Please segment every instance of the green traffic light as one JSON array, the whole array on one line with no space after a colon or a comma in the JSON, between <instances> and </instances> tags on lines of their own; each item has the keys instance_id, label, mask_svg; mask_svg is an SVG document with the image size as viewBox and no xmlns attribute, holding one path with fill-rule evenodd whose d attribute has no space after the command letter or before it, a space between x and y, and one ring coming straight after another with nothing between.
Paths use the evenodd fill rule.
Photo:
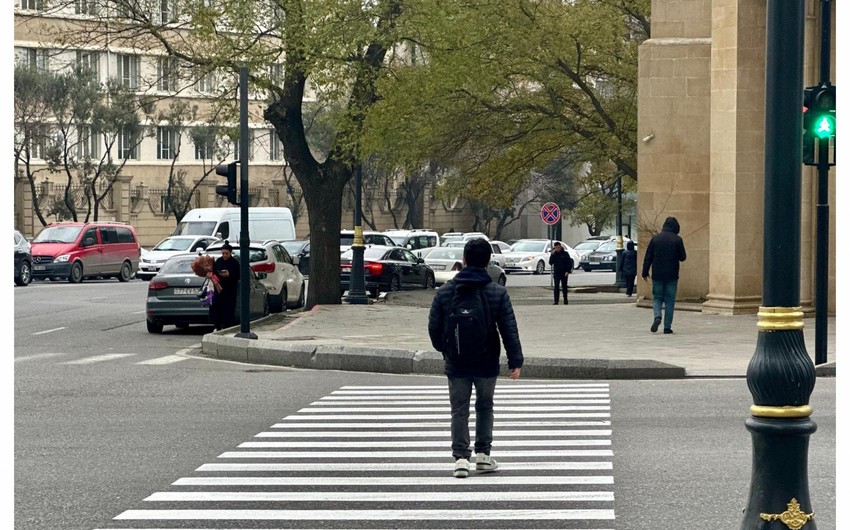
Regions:
<instances>
[{"instance_id":1,"label":"green traffic light","mask_svg":"<svg viewBox=\"0 0 850 530\"><path fill-rule=\"evenodd\" d=\"M819 139L823 139L831 137L835 135L835 117L829 114L825 114L817 117L815 121L814 135Z\"/></svg>"}]
</instances>

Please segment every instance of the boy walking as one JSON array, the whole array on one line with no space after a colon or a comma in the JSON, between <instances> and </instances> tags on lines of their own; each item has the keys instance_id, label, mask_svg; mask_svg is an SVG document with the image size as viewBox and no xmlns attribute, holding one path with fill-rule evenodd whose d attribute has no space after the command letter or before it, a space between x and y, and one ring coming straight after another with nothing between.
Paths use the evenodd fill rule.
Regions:
<instances>
[{"instance_id":1,"label":"boy walking","mask_svg":"<svg viewBox=\"0 0 850 530\"><path fill-rule=\"evenodd\" d=\"M662 304L664 307L664 334L672 334L672 323L679 277L680 263L686 259L686 253L682 238L678 235L680 231L679 221L674 217L667 217L660 232L652 237L646 251L642 269L642 278L646 281L652 268L653 321L649 331L656 333L662 321Z\"/></svg>"},{"instance_id":2,"label":"boy walking","mask_svg":"<svg viewBox=\"0 0 850 530\"><path fill-rule=\"evenodd\" d=\"M466 243L463 254L464 268L436 292L429 314L428 330L432 346L444 356L451 408L452 453L455 460L454 477L465 478L469 473L471 455L469 429L470 400L473 387L476 393L476 413L475 468L479 471L495 471L499 465L490 455L493 438L493 401L497 377L499 373L500 335L505 347L511 379L519 379L523 358L514 312L506 288L493 282L486 270L492 251L490 244L482 239L473 239Z\"/></svg>"}]
</instances>

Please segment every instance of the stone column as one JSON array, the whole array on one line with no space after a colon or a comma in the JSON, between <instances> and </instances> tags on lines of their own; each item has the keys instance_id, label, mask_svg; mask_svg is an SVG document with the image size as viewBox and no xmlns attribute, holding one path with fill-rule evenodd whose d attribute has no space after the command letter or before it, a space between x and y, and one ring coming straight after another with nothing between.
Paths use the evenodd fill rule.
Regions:
<instances>
[{"instance_id":1,"label":"stone column","mask_svg":"<svg viewBox=\"0 0 850 530\"><path fill-rule=\"evenodd\" d=\"M711 214L709 292L702 312L730 314L756 313L761 302L763 241L765 49L765 3L760 0L715 0L712 8L711 118Z\"/></svg>"},{"instance_id":2,"label":"stone column","mask_svg":"<svg viewBox=\"0 0 850 530\"><path fill-rule=\"evenodd\" d=\"M113 185L112 191L113 197L113 207L115 211L116 221L121 222L130 223L131 205L130 206L131 186L133 176L122 174L117 177L116 181Z\"/></svg>"}]
</instances>

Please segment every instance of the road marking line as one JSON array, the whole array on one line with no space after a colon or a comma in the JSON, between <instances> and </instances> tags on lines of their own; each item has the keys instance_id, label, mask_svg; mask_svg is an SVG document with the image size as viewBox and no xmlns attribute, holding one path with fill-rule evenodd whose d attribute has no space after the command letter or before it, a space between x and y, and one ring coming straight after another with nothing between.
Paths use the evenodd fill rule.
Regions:
<instances>
[{"instance_id":1,"label":"road marking line","mask_svg":"<svg viewBox=\"0 0 850 530\"><path fill-rule=\"evenodd\" d=\"M452 439L447 431L445 439L437 440L403 440L393 441L389 440L371 441L340 441L326 442L322 441L268 442L245 442L239 445L240 448L344 448L419 447L447 447ZM500 439L498 443L499 447L549 447L572 446L611 446L611 440L504 440Z\"/></svg>"},{"instance_id":2,"label":"road marking line","mask_svg":"<svg viewBox=\"0 0 850 530\"><path fill-rule=\"evenodd\" d=\"M175 354L161 357L139 362L134 364L143 365L162 365L174 363L182 361L188 360L188 357L183 356Z\"/></svg>"},{"instance_id":3,"label":"road marking line","mask_svg":"<svg viewBox=\"0 0 850 530\"><path fill-rule=\"evenodd\" d=\"M146 310L144 310L140 311L133 312L130 314L136 315L141 314L145 314L146 312Z\"/></svg>"},{"instance_id":4,"label":"road marking line","mask_svg":"<svg viewBox=\"0 0 850 530\"><path fill-rule=\"evenodd\" d=\"M450 412L450 407L448 401L445 406L435 407L349 407L334 408L330 407L325 408L321 407L312 408L313 405L303 408L298 412L311 413L335 412L339 413L358 412ZM527 411L577 411L581 410L594 411L605 411L610 410L610 406L593 406L589 405L563 406L505 406L495 405L494 411L499 412L516 411L514 412Z\"/></svg>"},{"instance_id":5,"label":"road marking line","mask_svg":"<svg viewBox=\"0 0 850 530\"><path fill-rule=\"evenodd\" d=\"M196 472L234 472L257 471L273 472L282 471L389 471L412 470L446 470L446 463L419 463L411 465L404 463L387 463L360 462L356 463L334 463L330 465L326 463L252 463L236 464L224 463L204 464L197 468ZM612 462L538 462L533 469L558 470L612 470ZM528 462L499 463L499 469L525 471L529 470Z\"/></svg>"},{"instance_id":6,"label":"road marking line","mask_svg":"<svg viewBox=\"0 0 850 530\"><path fill-rule=\"evenodd\" d=\"M69 355L66 353L46 353L42 354L36 354L28 356L17 357L13 360L16 362L27 361L64 355Z\"/></svg>"},{"instance_id":7,"label":"road marking line","mask_svg":"<svg viewBox=\"0 0 850 530\"><path fill-rule=\"evenodd\" d=\"M293 420L308 420L325 421L331 419L364 420L384 420L407 419L446 419L448 411L446 413L438 414L366 414L362 415L346 414L337 415L331 414L317 414L313 415L305 414L299 414L282 418L282 421ZM508 419L533 418L610 418L610 413L600 412L574 413L505 413L499 414L499 418ZM475 414L470 412L470 419L475 419Z\"/></svg>"},{"instance_id":8,"label":"road marking line","mask_svg":"<svg viewBox=\"0 0 850 530\"><path fill-rule=\"evenodd\" d=\"M377 403L373 401L353 401L349 402L331 401L317 401L309 405L322 407L337 406L345 406L349 407L378 405L382 406L389 405L406 405L410 406L421 405L441 405L449 403L448 399L442 400L416 400L394 401L384 401ZM526 404L531 405L535 404L546 405L569 404L610 404L610 399L550 399L544 400L522 399L510 399L506 398L500 399L498 397L494 399L501 405L515 405ZM475 402L474 398L471 403Z\"/></svg>"},{"instance_id":9,"label":"road marking line","mask_svg":"<svg viewBox=\"0 0 850 530\"><path fill-rule=\"evenodd\" d=\"M448 431L407 431L385 432L323 431L318 432L312 431L299 432L281 431L260 432L255 437L315 438L371 438L438 437L451 435ZM611 436L612 430L547 430L513 430L497 431L499 438L513 436L542 436L546 437L555 436Z\"/></svg>"},{"instance_id":10,"label":"road marking line","mask_svg":"<svg viewBox=\"0 0 850 530\"><path fill-rule=\"evenodd\" d=\"M295 459L308 458L313 459L342 458L402 458L406 459L423 458L444 458L447 451L418 451L414 453L407 451L307 451L303 452L283 451L232 451L221 454L218 458L260 458L264 459L273 458L290 458ZM498 456L507 458L542 457L613 457L613 450L549 450L498 451Z\"/></svg>"},{"instance_id":11,"label":"road marking line","mask_svg":"<svg viewBox=\"0 0 850 530\"><path fill-rule=\"evenodd\" d=\"M84 358L73 361L66 362L60 364L72 364L76 365L91 364L93 363L109 361L117 359L137 355L133 353L117 353L115 354L107 354L89 357Z\"/></svg>"},{"instance_id":12,"label":"road marking line","mask_svg":"<svg viewBox=\"0 0 850 530\"><path fill-rule=\"evenodd\" d=\"M447 520L456 521L458 517L458 509L448 510L128 510L116 516L115 520L281 520L289 521L318 520L409 520L413 521L430 520ZM463 519L484 521L501 520L547 520L614 519L614 509L593 510L589 509L561 510L532 509L520 510L513 509L493 510L476 510L463 511Z\"/></svg>"},{"instance_id":13,"label":"road marking line","mask_svg":"<svg viewBox=\"0 0 850 530\"><path fill-rule=\"evenodd\" d=\"M342 393L358 391L373 390L383 394L389 391L400 390L407 390L411 391L420 390L435 390L447 392L445 385L417 385L407 386L399 385L397 386L345 386L332 393ZM545 384L511 384L505 389L535 389L560 388L590 388L594 387L598 388L602 387L606 388L610 387L608 383L585 383ZM503 389L497 388L496 393Z\"/></svg>"},{"instance_id":14,"label":"road marking line","mask_svg":"<svg viewBox=\"0 0 850 530\"><path fill-rule=\"evenodd\" d=\"M60 328L55 328L38 332L32 333L32 335L41 335L50 333L66 329L66 327L58 327Z\"/></svg>"},{"instance_id":15,"label":"road marking line","mask_svg":"<svg viewBox=\"0 0 850 530\"><path fill-rule=\"evenodd\" d=\"M435 395L415 396L409 395L365 396L361 395L351 396L336 396L332 395L321 398L318 402L328 402L332 401L346 403L361 400L368 400L372 402L381 401L389 401L403 399L414 399L418 402L440 402L449 398L446 392L444 395ZM547 394L542 393L538 394L531 394L519 395L515 394L508 394L496 395L495 399L503 400L536 399L542 399L547 400L576 398L580 399L601 398L610 398L610 393L591 393ZM475 401L474 396L471 401Z\"/></svg>"},{"instance_id":16,"label":"road marking line","mask_svg":"<svg viewBox=\"0 0 850 530\"><path fill-rule=\"evenodd\" d=\"M299 477L183 477L174 482L172 486L300 486L304 485L315 486L388 486L392 485L439 486L449 485L454 486L482 486L477 480L459 480L451 476L439 477L416 476L412 477L386 476L354 477L319 477L313 476ZM487 485L564 485L587 484L614 484L613 476L593 475L580 475L576 476L562 475L512 476L497 474L486 477Z\"/></svg>"},{"instance_id":17,"label":"road marking line","mask_svg":"<svg viewBox=\"0 0 850 530\"><path fill-rule=\"evenodd\" d=\"M153 502L301 502L305 501L328 502L344 501L349 502L454 502L458 501L456 492L404 492L388 491L358 492L311 492L156 492L143 500ZM579 501L602 502L614 502L614 492L602 491L577 491L573 492L557 491L547 491L519 492L505 491L501 492L483 491L476 494L475 498L476 502L514 501L519 502Z\"/></svg>"},{"instance_id":18,"label":"road marking line","mask_svg":"<svg viewBox=\"0 0 850 530\"><path fill-rule=\"evenodd\" d=\"M366 423L361 422L353 423L275 423L269 428L290 429L323 429L346 428L364 429L375 428L427 428L450 427L451 423L447 421L433 421L429 422L388 422ZM522 421L504 422L496 421L493 426L499 428L508 427L602 427L611 426L611 422L604 420L596 421L564 421L526 422Z\"/></svg>"}]
</instances>

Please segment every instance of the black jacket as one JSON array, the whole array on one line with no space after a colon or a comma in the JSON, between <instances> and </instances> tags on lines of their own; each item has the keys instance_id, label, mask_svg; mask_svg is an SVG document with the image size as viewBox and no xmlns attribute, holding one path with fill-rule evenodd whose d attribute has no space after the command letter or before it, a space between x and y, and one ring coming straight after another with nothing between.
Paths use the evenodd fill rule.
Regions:
<instances>
[{"instance_id":1,"label":"black jacket","mask_svg":"<svg viewBox=\"0 0 850 530\"><path fill-rule=\"evenodd\" d=\"M648 276L650 267L652 268L652 279L662 281L679 280L679 263L687 258L682 238L678 235L680 228L678 221L673 217L668 217L665 221L661 232L653 236L647 248L642 269L642 277Z\"/></svg>"},{"instance_id":2,"label":"black jacket","mask_svg":"<svg viewBox=\"0 0 850 530\"><path fill-rule=\"evenodd\" d=\"M434 297L429 315L428 330L432 345L436 351L442 352L444 343L444 320L450 309L455 284L475 284L481 286L484 290L492 318L497 327L492 330L488 343L483 346L479 356L466 362L450 359L444 354L446 375L452 377L494 377L499 375L500 335L505 346L509 369L521 368L523 364L523 357L516 320L506 288L493 282L485 269L476 267L465 267L451 280L438 289Z\"/></svg>"},{"instance_id":3,"label":"black jacket","mask_svg":"<svg viewBox=\"0 0 850 530\"><path fill-rule=\"evenodd\" d=\"M636 276L637 272L637 253L634 249L634 244L630 241L622 255L622 274L630 276Z\"/></svg>"},{"instance_id":4,"label":"black jacket","mask_svg":"<svg viewBox=\"0 0 850 530\"><path fill-rule=\"evenodd\" d=\"M552 264L553 271L556 276L562 276L567 272L572 272L574 264L572 258L566 249L560 251L551 253L548 261L551 266Z\"/></svg>"}]
</instances>

